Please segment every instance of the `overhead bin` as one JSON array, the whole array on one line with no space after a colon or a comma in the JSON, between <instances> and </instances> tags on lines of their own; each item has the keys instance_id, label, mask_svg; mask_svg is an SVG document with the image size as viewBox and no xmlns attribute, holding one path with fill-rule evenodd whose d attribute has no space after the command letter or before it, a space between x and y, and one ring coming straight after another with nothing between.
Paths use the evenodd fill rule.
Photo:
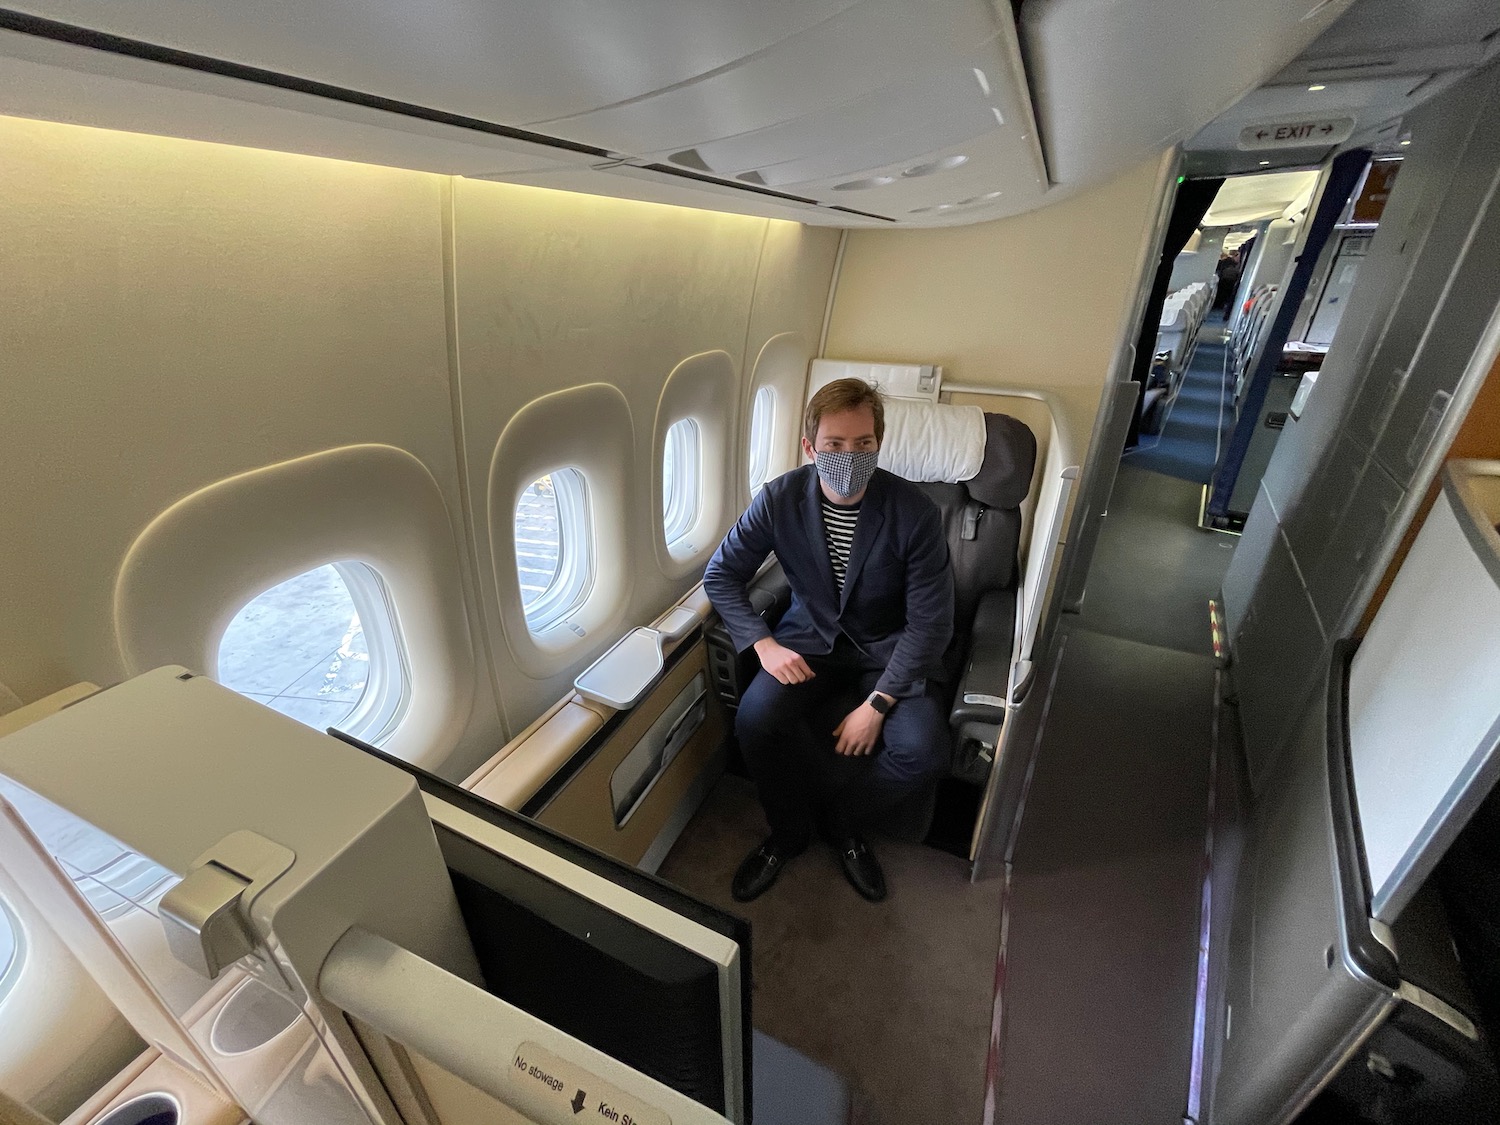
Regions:
<instances>
[{"instance_id":1,"label":"overhead bin","mask_svg":"<svg viewBox=\"0 0 1500 1125\"><path fill-rule=\"evenodd\" d=\"M61 0L35 0L24 12L0 12L0 54L28 60L23 74L0 78L0 111L313 153L560 188L686 203L742 210L817 223L877 218L914 222L1012 214L1040 204L1048 186L1011 15L974 0L944 0L915 7L897 0L837 0L795 5L654 0L624 8L591 0L555 5L513 3L415 16L404 6L332 0L275 4L276 14L181 2L93 5ZM333 127L260 107L247 113L237 102L264 103L346 123ZM466 149L456 130L480 139Z\"/></svg>"}]
</instances>

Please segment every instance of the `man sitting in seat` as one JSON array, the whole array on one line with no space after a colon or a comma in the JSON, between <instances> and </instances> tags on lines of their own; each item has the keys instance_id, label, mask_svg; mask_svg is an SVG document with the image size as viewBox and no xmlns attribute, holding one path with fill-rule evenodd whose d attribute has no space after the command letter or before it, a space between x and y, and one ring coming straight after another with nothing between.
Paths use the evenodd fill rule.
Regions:
<instances>
[{"instance_id":1,"label":"man sitting in seat","mask_svg":"<svg viewBox=\"0 0 1500 1125\"><path fill-rule=\"evenodd\" d=\"M735 899L747 901L761 895L809 842L818 812L824 836L836 847L846 876L859 893L873 902L886 897L885 879L862 834L873 820L938 775L947 766L951 741L935 678L952 633L954 590L938 508L911 483L876 467L885 416L879 392L859 379L843 379L821 388L806 406L802 449L812 462L767 483L718 548L705 573L704 586L739 652L754 646L762 667L742 697L735 721L738 739L771 829L770 835L740 866L731 885ZM792 602L773 632L750 604L746 588L773 550L790 582Z\"/></svg>"}]
</instances>

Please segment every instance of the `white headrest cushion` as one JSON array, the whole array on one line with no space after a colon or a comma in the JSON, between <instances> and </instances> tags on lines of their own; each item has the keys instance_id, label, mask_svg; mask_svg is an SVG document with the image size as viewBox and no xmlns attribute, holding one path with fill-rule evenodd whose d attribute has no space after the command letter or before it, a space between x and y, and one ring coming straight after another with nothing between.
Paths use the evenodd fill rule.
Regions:
<instances>
[{"instance_id":1,"label":"white headrest cushion","mask_svg":"<svg viewBox=\"0 0 1500 1125\"><path fill-rule=\"evenodd\" d=\"M984 414L980 407L922 403L889 399L885 403L885 431L879 458L879 467L911 481L956 483L973 479L983 465L986 432Z\"/></svg>"}]
</instances>

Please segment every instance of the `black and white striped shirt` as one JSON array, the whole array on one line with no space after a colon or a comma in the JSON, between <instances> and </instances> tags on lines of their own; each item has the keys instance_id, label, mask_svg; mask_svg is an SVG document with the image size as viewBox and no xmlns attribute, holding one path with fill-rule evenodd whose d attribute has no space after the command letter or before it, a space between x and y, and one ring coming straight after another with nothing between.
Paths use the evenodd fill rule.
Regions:
<instances>
[{"instance_id":1,"label":"black and white striped shirt","mask_svg":"<svg viewBox=\"0 0 1500 1125\"><path fill-rule=\"evenodd\" d=\"M850 550L860 509L860 505L844 506L832 504L826 497L821 501L827 544L833 571L840 591L844 585Z\"/></svg>"}]
</instances>

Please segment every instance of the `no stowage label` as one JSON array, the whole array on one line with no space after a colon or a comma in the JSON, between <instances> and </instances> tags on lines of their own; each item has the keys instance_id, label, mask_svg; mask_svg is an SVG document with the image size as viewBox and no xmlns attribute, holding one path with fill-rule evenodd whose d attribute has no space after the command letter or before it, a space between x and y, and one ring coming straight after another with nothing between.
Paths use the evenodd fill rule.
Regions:
<instances>
[{"instance_id":1,"label":"no stowage label","mask_svg":"<svg viewBox=\"0 0 1500 1125\"><path fill-rule=\"evenodd\" d=\"M671 1125L670 1118L662 1111L621 1090L583 1067L564 1059L533 1042L523 1042L513 1057L510 1075L525 1105L546 1111L547 1122L610 1122L614 1125Z\"/></svg>"}]
</instances>

